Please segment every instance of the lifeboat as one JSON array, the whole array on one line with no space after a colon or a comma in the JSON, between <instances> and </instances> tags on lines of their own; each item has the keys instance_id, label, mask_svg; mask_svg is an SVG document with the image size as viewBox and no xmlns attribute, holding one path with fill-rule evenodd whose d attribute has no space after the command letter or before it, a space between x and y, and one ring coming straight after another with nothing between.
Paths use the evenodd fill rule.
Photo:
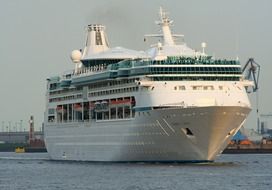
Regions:
<instances>
[{"instance_id":1,"label":"lifeboat","mask_svg":"<svg viewBox=\"0 0 272 190\"><path fill-rule=\"evenodd\" d=\"M244 141L243 139L240 143L240 145L252 145L252 142L250 140L246 139Z\"/></svg>"},{"instance_id":2,"label":"lifeboat","mask_svg":"<svg viewBox=\"0 0 272 190\"><path fill-rule=\"evenodd\" d=\"M119 105L130 104L133 102L129 99L126 99L122 100L111 100L110 103L112 105Z\"/></svg>"},{"instance_id":3,"label":"lifeboat","mask_svg":"<svg viewBox=\"0 0 272 190\"><path fill-rule=\"evenodd\" d=\"M76 105L75 103L73 107L75 111L80 111L78 112L82 111L82 105L80 103L76 103Z\"/></svg>"}]
</instances>

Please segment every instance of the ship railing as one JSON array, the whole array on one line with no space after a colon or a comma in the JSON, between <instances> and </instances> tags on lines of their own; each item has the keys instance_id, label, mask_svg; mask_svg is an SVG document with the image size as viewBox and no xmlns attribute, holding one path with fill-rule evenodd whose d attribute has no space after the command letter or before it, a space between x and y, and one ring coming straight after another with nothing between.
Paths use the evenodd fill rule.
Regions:
<instances>
[{"instance_id":1,"label":"ship railing","mask_svg":"<svg viewBox=\"0 0 272 190\"><path fill-rule=\"evenodd\" d=\"M136 67L140 67L154 65L240 65L239 62L240 61L235 60L217 59L213 59L210 57L189 57L171 56L167 56L169 57L165 60L130 60L130 63L126 65L121 65L120 69L121 68L128 67L128 68L132 67L132 68Z\"/></svg>"},{"instance_id":2,"label":"ship railing","mask_svg":"<svg viewBox=\"0 0 272 190\"><path fill-rule=\"evenodd\" d=\"M89 89L89 93L92 92L99 92L105 90L114 90L128 88L132 87L136 87L137 85L137 83L136 82L133 82L129 83L125 83L113 85L110 84L109 86L95 87ZM117 93L116 91L115 93Z\"/></svg>"},{"instance_id":3,"label":"ship railing","mask_svg":"<svg viewBox=\"0 0 272 190\"><path fill-rule=\"evenodd\" d=\"M160 106L165 106L178 107L188 107L186 103L183 101L181 102L172 103L164 104L160 104Z\"/></svg>"},{"instance_id":4,"label":"ship railing","mask_svg":"<svg viewBox=\"0 0 272 190\"><path fill-rule=\"evenodd\" d=\"M61 91L49 92L50 98L61 97L67 95L75 95L75 96L82 93L82 90L75 90L75 88L70 90L65 89L68 91Z\"/></svg>"},{"instance_id":5,"label":"ship railing","mask_svg":"<svg viewBox=\"0 0 272 190\"><path fill-rule=\"evenodd\" d=\"M86 76L95 74L100 73L107 71L107 67L104 65L100 65L102 66L96 65L98 66L86 67L76 70L74 70L73 75L76 76Z\"/></svg>"},{"instance_id":6,"label":"ship railing","mask_svg":"<svg viewBox=\"0 0 272 190\"><path fill-rule=\"evenodd\" d=\"M86 119L87 120L67 120L63 121L51 120L47 122L47 124L52 126L62 124L72 125L77 124L74 126L83 126L81 125L85 126L89 126L90 124L90 120Z\"/></svg>"},{"instance_id":7,"label":"ship railing","mask_svg":"<svg viewBox=\"0 0 272 190\"><path fill-rule=\"evenodd\" d=\"M165 64L184 65L222 65L241 65L238 63L240 62L236 60L218 59L214 59L210 56L201 57L192 57L174 56L168 56L166 60L163 60L153 61L152 64L161 65Z\"/></svg>"},{"instance_id":8,"label":"ship railing","mask_svg":"<svg viewBox=\"0 0 272 190\"><path fill-rule=\"evenodd\" d=\"M74 71L72 70L68 70L66 71L62 74L63 75L59 77L60 82L62 80L72 79L70 78L74 75Z\"/></svg>"}]
</instances>

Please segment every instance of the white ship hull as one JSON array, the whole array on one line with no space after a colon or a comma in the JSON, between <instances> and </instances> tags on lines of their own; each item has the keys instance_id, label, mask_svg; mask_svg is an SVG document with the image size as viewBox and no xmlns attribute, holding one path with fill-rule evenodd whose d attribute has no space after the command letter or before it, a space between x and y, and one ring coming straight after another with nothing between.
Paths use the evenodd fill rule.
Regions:
<instances>
[{"instance_id":1,"label":"white ship hull","mask_svg":"<svg viewBox=\"0 0 272 190\"><path fill-rule=\"evenodd\" d=\"M153 110L137 113L135 118L126 120L115 120L95 122L91 123L87 122L67 123L47 123L45 127L45 138L47 150L51 158L55 160L97 161L127 162L134 161L158 161L169 162L173 161L182 162L192 162L213 161L217 154L221 153L227 145L231 138L241 126L245 120L250 110L248 107L232 106L212 106L208 107L182 108L161 109ZM187 128L193 133L188 135L186 132Z\"/></svg>"},{"instance_id":2,"label":"white ship hull","mask_svg":"<svg viewBox=\"0 0 272 190\"><path fill-rule=\"evenodd\" d=\"M105 161L123 162L134 161L169 161L192 162L213 161L216 157L227 145L230 140L243 124L250 110L250 103L245 88L253 85L250 81L244 80L242 73L241 66L237 60L216 59L205 54L206 43L201 44L204 51L200 52L188 47L186 43L176 44L175 39L184 35L172 35L170 28L172 22L164 11L160 8L160 20L156 22L161 27L161 33L146 35L146 37L159 37L160 41L145 52L131 50L119 47L110 48L106 39L103 25L94 24L88 25L86 44L83 50L74 50L70 56L75 64L74 70L63 75L49 78L47 85L47 102L45 116L45 136L46 146L51 158L56 160Z\"/></svg>"}]
</instances>

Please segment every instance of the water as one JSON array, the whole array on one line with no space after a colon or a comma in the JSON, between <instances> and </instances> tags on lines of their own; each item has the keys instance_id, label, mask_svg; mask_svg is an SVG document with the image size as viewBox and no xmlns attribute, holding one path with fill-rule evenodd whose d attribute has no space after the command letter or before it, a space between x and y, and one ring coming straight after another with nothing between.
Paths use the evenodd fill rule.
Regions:
<instances>
[{"instance_id":1,"label":"water","mask_svg":"<svg viewBox=\"0 0 272 190\"><path fill-rule=\"evenodd\" d=\"M68 190L72 189L81 190L120 190L147 190L204 189L229 189L233 190L240 189L271 189L272 185L272 154L262 155L253 154L249 155L221 155L215 163L205 164L155 164L133 163L111 163L105 164L101 163L50 161L48 157L47 153L26 153L22 154L8 153L0 153L0 190L15 190L19 189L36 190Z\"/></svg>"}]
</instances>

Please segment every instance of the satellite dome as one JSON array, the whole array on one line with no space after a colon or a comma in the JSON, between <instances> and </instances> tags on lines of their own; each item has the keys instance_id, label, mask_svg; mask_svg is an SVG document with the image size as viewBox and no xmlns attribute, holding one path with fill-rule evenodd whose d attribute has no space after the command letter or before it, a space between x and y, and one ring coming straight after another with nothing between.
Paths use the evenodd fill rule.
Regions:
<instances>
[{"instance_id":1,"label":"satellite dome","mask_svg":"<svg viewBox=\"0 0 272 190\"><path fill-rule=\"evenodd\" d=\"M73 50L71 54L71 58L74 63L76 63L80 62L82 55L82 53L78 50Z\"/></svg>"},{"instance_id":2,"label":"satellite dome","mask_svg":"<svg viewBox=\"0 0 272 190\"><path fill-rule=\"evenodd\" d=\"M202 42L201 45L202 48L206 48L207 46L208 45L204 42Z\"/></svg>"}]
</instances>

